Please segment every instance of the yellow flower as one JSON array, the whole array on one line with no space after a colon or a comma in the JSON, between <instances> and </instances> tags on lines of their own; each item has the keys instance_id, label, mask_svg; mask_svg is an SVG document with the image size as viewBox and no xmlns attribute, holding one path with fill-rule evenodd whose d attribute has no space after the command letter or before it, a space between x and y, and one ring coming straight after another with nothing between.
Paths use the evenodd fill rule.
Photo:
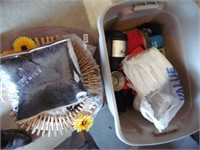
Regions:
<instances>
[{"instance_id":1,"label":"yellow flower","mask_svg":"<svg viewBox=\"0 0 200 150\"><path fill-rule=\"evenodd\" d=\"M5 50L1 53L4 55L6 55L14 53L14 50Z\"/></svg>"},{"instance_id":2,"label":"yellow flower","mask_svg":"<svg viewBox=\"0 0 200 150\"><path fill-rule=\"evenodd\" d=\"M13 46L15 52L25 51L26 50L30 50L34 48L36 48L36 44L35 43L31 38L23 36L19 37L14 41Z\"/></svg>"},{"instance_id":3,"label":"yellow flower","mask_svg":"<svg viewBox=\"0 0 200 150\"><path fill-rule=\"evenodd\" d=\"M77 119L74 120L73 125L74 130L77 130L77 132L84 131L84 130L89 131L90 128L93 124L94 118L92 116L88 115L79 115Z\"/></svg>"}]
</instances>

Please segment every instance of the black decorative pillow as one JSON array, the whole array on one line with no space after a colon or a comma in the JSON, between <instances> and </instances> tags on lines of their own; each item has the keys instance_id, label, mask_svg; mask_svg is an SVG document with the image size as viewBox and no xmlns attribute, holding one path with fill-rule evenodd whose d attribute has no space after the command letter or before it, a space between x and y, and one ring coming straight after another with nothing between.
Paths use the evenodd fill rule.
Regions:
<instances>
[{"instance_id":1,"label":"black decorative pillow","mask_svg":"<svg viewBox=\"0 0 200 150\"><path fill-rule=\"evenodd\" d=\"M85 88L84 88L76 56L73 48L69 39L64 39L66 40L59 41L53 44L37 48L32 50L28 52L24 52L7 56L3 56L1 59L0 72L0 79L3 84L4 91L6 91L7 96L13 108L13 110L18 120L26 119L34 116L42 112L54 109L60 107L64 107L72 105L77 103L83 100L87 97L87 93Z\"/></svg>"}]
</instances>

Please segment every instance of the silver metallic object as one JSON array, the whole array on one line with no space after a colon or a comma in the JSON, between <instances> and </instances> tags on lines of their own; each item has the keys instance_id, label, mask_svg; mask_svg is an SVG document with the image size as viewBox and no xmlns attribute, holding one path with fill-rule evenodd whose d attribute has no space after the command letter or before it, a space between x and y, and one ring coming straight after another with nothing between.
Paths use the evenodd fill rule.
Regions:
<instances>
[{"instance_id":1,"label":"silver metallic object","mask_svg":"<svg viewBox=\"0 0 200 150\"><path fill-rule=\"evenodd\" d=\"M11 104L17 120L21 120L29 118L34 116L44 111L47 111L64 106L70 106L79 102L86 98L87 94L86 89L84 88L76 56L75 54L70 40L66 39L52 44L34 49L30 51L13 54L6 56L1 56L0 73L0 79ZM14 57L17 55L19 57Z\"/></svg>"},{"instance_id":2,"label":"silver metallic object","mask_svg":"<svg viewBox=\"0 0 200 150\"><path fill-rule=\"evenodd\" d=\"M125 78L124 74L120 71L114 71L112 72L112 76L113 86L115 91L119 91L123 89L125 85Z\"/></svg>"}]
</instances>

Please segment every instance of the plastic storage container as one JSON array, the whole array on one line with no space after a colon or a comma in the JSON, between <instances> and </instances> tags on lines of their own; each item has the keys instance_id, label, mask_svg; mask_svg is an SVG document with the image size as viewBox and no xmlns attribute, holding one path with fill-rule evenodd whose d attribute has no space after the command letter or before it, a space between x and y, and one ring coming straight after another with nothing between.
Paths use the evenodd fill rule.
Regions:
<instances>
[{"instance_id":1,"label":"plastic storage container","mask_svg":"<svg viewBox=\"0 0 200 150\"><path fill-rule=\"evenodd\" d=\"M132 0L128 1L122 2L107 8L101 13L98 19L99 42L101 62L102 74L104 82L107 101L110 110L114 118L116 133L120 140L129 145L140 145L138 146L147 145L151 145L165 143L179 139L191 134L199 130L199 120L200 98L200 87L199 83L200 71L200 41L200 13L199 8L195 2L191 0L161 0L156 2L146 1L136 1ZM168 59L176 69L179 74L181 81L185 91L186 100L183 106L170 123L168 128L164 132L159 133L151 122L147 121L140 113L134 110L130 110L119 114L117 108L112 82L111 74L109 64L109 60L105 37L105 31L113 29L124 31L132 29L139 25L148 22L153 22L161 24L163 28L164 48Z\"/></svg>"}]
</instances>

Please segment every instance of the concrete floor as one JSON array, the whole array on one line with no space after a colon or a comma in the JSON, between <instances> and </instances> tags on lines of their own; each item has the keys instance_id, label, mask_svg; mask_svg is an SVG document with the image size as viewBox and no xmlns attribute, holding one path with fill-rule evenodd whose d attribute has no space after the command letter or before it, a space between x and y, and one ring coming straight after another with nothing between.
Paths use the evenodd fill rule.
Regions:
<instances>
[{"instance_id":1,"label":"concrete floor","mask_svg":"<svg viewBox=\"0 0 200 150\"><path fill-rule=\"evenodd\" d=\"M128 149L132 150L147 149L181 149L179 150L186 149L188 150L193 149L198 149L200 148L199 146L190 136L188 137L183 138L183 139L168 143L159 145L147 146L130 146L125 144L119 140L115 133L115 129L113 116L111 114L107 106L105 106L97 115L95 119L94 124L90 130L90 134L91 134L98 147L101 149Z\"/></svg>"},{"instance_id":2,"label":"concrete floor","mask_svg":"<svg viewBox=\"0 0 200 150\"><path fill-rule=\"evenodd\" d=\"M101 10L119 1L119 0L56 0L0 0L0 31L1 37L5 37L12 34L31 28L43 26L59 26L70 27L84 30L91 33L96 36L98 36L97 25L97 19L99 14ZM168 149L197 149L200 147L189 137L188 137L179 141L163 145L152 147L132 147L125 144L120 141L116 136L114 128L113 119L106 105L98 114L96 118L95 117L95 122L90 132L100 149L144 149L148 148L155 149L159 149L163 148ZM28 145L24 147L18 149L29 150L33 150L40 149L45 150L53 149L71 135L71 130L69 132L63 135L58 135L55 139L55 137L48 138L46 137L40 138ZM1 129L16 128L15 123L9 115L10 106L1 102L0 105Z\"/></svg>"}]
</instances>

